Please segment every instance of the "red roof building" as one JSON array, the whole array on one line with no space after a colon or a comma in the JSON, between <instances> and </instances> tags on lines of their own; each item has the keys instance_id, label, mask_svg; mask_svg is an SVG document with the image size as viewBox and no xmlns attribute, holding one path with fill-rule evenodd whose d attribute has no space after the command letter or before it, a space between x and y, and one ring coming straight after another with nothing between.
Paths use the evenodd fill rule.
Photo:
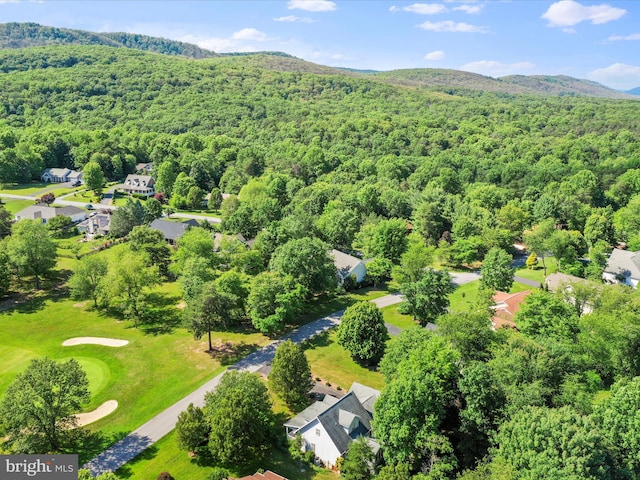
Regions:
<instances>
[{"instance_id":1,"label":"red roof building","mask_svg":"<svg viewBox=\"0 0 640 480\"><path fill-rule=\"evenodd\" d=\"M522 302L531 292L530 290L526 290L517 293L511 294L499 291L494 294L492 298L495 304L492 308L494 310L494 314L492 318L492 324L494 329L501 328L518 328L513 320L516 313L519 309Z\"/></svg>"},{"instance_id":2,"label":"red roof building","mask_svg":"<svg viewBox=\"0 0 640 480\"><path fill-rule=\"evenodd\" d=\"M253 475L243 477L236 480L287 480L286 478L268 470L263 473L258 472Z\"/></svg>"}]
</instances>

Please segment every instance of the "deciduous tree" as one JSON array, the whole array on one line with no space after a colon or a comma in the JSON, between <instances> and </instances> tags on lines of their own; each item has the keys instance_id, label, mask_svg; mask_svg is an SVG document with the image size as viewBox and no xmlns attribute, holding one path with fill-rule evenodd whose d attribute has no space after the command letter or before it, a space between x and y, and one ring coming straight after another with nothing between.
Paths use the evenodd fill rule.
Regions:
<instances>
[{"instance_id":1,"label":"deciduous tree","mask_svg":"<svg viewBox=\"0 0 640 480\"><path fill-rule=\"evenodd\" d=\"M72 298L77 299L92 299L94 303L94 307L98 307L98 300L102 294L101 290L103 280L107 273L108 269L107 259L98 255L89 255L82 258L76 265L74 269L74 273L69 280L69 284Z\"/></svg>"},{"instance_id":2,"label":"deciduous tree","mask_svg":"<svg viewBox=\"0 0 640 480\"><path fill-rule=\"evenodd\" d=\"M60 451L64 447L66 433L76 425L75 413L79 412L83 404L89 401L88 381L85 373L76 360L72 359L65 362L56 362L48 358L33 359L27 370L19 374L7 390L0 406L0 412L9 435L9 441L18 453L43 453Z\"/></svg>"},{"instance_id":3,"label":"deciduous tree","mask_svg":"<svg viewBox=\"0 0 640 480\"><path fill-rule=\"evenodd\" d=\"M308 392L313 386L310 367L302 347L294 343L290 339L279 345L276 351L271 370L269 374L269 384L272 390L285 401L288 407L295 411L308 404Z\"/></svg>"},{"instance_id":4,"label":"deciduous tree","mask_svg":"<svg viewBox=\"0 0 640 480\"><path fill-rule=\"evenodd\" d=\"M195 406L191 402L186 410L181 412L178 416L176 428L178 447L189 452L195 452L201 446L206 445L210 427L204 414L202 408Z\"/></svg>"},{"instance_id":5,"label":"deciduous tree","mask_svg":"<svg viewBox=\"0 0 640 480\"><path fill-rule=\"evenodd\" d=\"M447 271L443 270L439 271L429 268L424 271L419 281L406 283L401 286L401 291L405 298L405 302L402 307L403 312L411 315L420 322L423 326L430 322L434 322L438 317L446 312L449 305L449 296L455 289L455 285L452 283L451 278Z\"/></svg>"},{"instance_id":6,"label":"deciduous tree","mask_svg":"<svg viewBox=\"0 0 640 480\"><path fill-rule=\"evenodd\" d=\"M249 372L229 371L223 376L217 389L206 394L204 412L211 427L208 444L214 462L223 465L243 465L263 458L275 439L275 423L267 388L257 375Z\"/></svg>"},{"instance_id":7,"label":"deciduous tree","mask_svg":"<svg viewBox=\"0 0 640 480\"><path fill-rule=\"evenodd\" d=\"M347 308L341 319L337 333L338 343L347 350L355 358L370 365L377 363L383 356L388 335L382 314L375 304L367 301L361 301Z\"/></svg>"},{"instance_id":8,"label":"deciduous tree","mask_svg":"<svg viewBox=\"0 0 640 480\"><path fill-rule=\"evenodd\" d=\"M21 220L13 225L12 234L6 242L7 250L11 263L16 267L20 275L33 275L36 289L40 289L40 280L42 276L47 274L55 265L57 256L56 245L51 239L47 230L40 220Z\"/></svg>"},{"instance_id":9,"label":"deciduous tree","mask_svg":"<svg viewBox=\"0 0 640 480\"><path fill-rule=\"evenodd\" d=\"M105 180L103 172L100 164L94 161L89 161L83 168L83 178L88 190L92 190L96 195L99 195L104 185Z\"/></svg>"},{"instance_id":10,"label":"deciduous tree","mask_svg":"<svg viewBox=\"0 0 640 480\"><path fill-rule=\"evenodd\" d=\"M482 276L480 282L481 287L493 291L500 291L507 292L510 290L514 280L514 269L512 265L513 257L502 249L493 247L486 255L483 261L481 272Z\"/></svg>"},{"instance_id":11,"label":"deciduous tree","mask_svg":"<svg viewBox=\"0 0 640 480\"><path fill-rule=\"evenodd\" d=\"M340 472L340 477L346 480L370 480L374 478L374 464L375 456L372 448L368 443L365 437L361 436L349 445L349 450L344 458Z\"/></svg>"}]
</instances>

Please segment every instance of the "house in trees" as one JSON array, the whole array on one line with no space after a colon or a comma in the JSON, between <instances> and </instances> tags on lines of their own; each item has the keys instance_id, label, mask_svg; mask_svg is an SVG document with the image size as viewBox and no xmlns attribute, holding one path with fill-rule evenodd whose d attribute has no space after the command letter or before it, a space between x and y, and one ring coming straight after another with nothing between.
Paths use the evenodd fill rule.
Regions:
<instances>
[{"instance_id":1,"label":"house in trees","mask_svg":"<svg viewBox=\"0 0 640 480\"><path fill-rule=\"evenodd\" d=\"M531 292L530 290L527 290L511 294L499 291L494 294L492 298L494 305L491 307L493 311L492 322L492 326L494 330L498 328L518 328L513 320L513 319L520 306L523 301Z\"/></svg>"},{"instance_id":2,"label":"house in trees","mask_svg":"<svg viewBox=\"0 0 640 480\"><path fill-rule=\"evenodd\" d=\"M571 304L578 309L580 315L590 313L593 311L594 306L592 302L578 294L573 294L580 285L589 289L598 289L599 285L590 280L558 272L548 275L544 281L544 285L550 292L557 293L559 292L564 294L563 296L566 302Z\"/></svg>"},{"instance_id":3,"label":"house in trees","mask_svg":"<svg viewBox=\"0 0 640 480\"><path fill-rule=\"evenodd\" d=\"M136 173L142 175L148 175L152 172L153 164L151 163L140 163L136 164L135 169Z\"/></svg>"},{"instance_id":4,"label":"house in trees","mask_svg":"<svg viewBox=\"0 0 640 480\"><path fill-rule=\"evenodd\" d=\"M182 222L176 222L160 219L154 219L148 227L160 231L169 245L176 245L178 240L184 235L188 228L193 227L199 227L197 220L192 219Z\"/></svg>"},{"instance_id":5,"label":"house in trees","mask_svg":"<svg viewBox=\"0 0 640 480\"><path fill-rule=\"evenodd\" d=\"M45 224L51 219L58 216L68 216L74 223L79 222L85 219L87 215L86 211L74 206L57 207L52 207L42 204L30 206L16 213L14 217L17 222L23 219L40 220Z\"/></svg>"},{"instance_id":6,"label":"house in trees","mask_svg":"<svg viewBox=\"0 0 640 480\"><path fill-rule=\"evenodd\" d=\"M636 289L640 280L640 252L635 252L618 249L613 249L605 267L602 277L605 283L613 284L616 283L627 285Z\"/></svg>"},{"instance_id":7,"label":"house in trees","mask_svg":"<svg viewBox=\"0 0 640 480\"><path fill-rule=\"evenodd\" d=\"M327 467L334 468L338 458L342 457L348 452L351 442L362 436L367 438L377 456L380 448L372 433L371 424L373 416L373 406L379 395L379 391L358 383L354 383L347 394L341 400L326 394L323 400L316 402L285 423L286 434L291 440L300 435L302 442L302 450L307 451L312 450L318 459Z\"/></svg>"},{"instance_id":8,"label":"house in trees","mask_svg":"<svg viewBox=\"0 0 640 480\"><path fill-rule=\"evenodd\" d=\"M85 233L86 239L93 239L95 236L100 235L104 236L109 234L111 218L111 211L107 211L96 214L79 223L77 227L80 232Z\"/></svg>"},{"instance_id":9,"label":"house in trees","mask_svg":"<svg viewBox=\"0 0 640 480\"><path fill-rule=\"evenodd\" d=\"M149 197L154 195L155 191L154 187L155 181L151 176L143 175L129 174L126 178L123 184L118 187L125 192L131 194L137 194Z\"/></svg>"},{"instance_id":10,"label":"house in trees","mask_svg":"<svg viewBox=\"0 0 640 480\"><path fill-rule=\"evenodd\" d=\"M42 182L53 183L63 183L70 182L77 183L75 182L82 183L83 181L83 173L78 171L65 168L50 168L45 170L41 176Z\"/></svg>"},{"instance_id":11,"label":"house in trees","mask_svg":"<svg viewBox=\"0 0 640 480\"><path fill-rule=\"evenodd\" d=\"M357 284L363 282L366 276L366 266L363 260L335 249L332 249L329 253L333 260L337 270L338 278L340 284L343 284L346 279L353 275L354 275Z\"/></svg>"}]
</instances>

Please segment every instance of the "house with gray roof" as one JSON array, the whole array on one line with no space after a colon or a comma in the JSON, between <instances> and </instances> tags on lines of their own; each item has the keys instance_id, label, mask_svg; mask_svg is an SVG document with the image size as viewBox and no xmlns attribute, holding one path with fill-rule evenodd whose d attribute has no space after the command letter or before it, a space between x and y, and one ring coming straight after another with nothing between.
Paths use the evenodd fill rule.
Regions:
<instances>
[{"instance_id":1,"label":"house with gray roof","mask_svg":"<svg viewBox=\"0 0 640 480\"><path fill-rule=\"evenodd\" d=\"M354 274L357 284L363 282L366 276L366 266L364 261L358 258L335 249L333 249L328 253L333 259L337 270L339 283L343 284L346 278L347 278Z\"/></svg>"},{"instance_id":2,"label":"house with gray roof","mask_svg":"<svg viewBox=\"0 0 640 480\"><path fill-rule=\"evenodd\" d=\"M160 219L154 219L149 226L149 227L160 231L169 245L176 245L177 241L184 235L188 228L193 227L199 227L197 220L192 219L182 222L176 222Z\"/></svg>"},{"instance_id":3,"label":"house with gray roof","mask_svg":"<svg viewBox=\"0 0 640 480\"><path fill-rule=\"evenodd\" d=\"M340 399L326 395L323 400L315 403L285 423L285 427L288 437L293 439L300 435L302 442L302 448L306 451L312 450L319 461L327 467L334 467L338 459L348 452L351 442L362 436L366 438L376 454L379 450L379 446L373 437L371 423L373 416L373 405L381 392L360 384L354 384L346 395Z\"/></svg>"},{"instance_id":4,"label":"house with gray roof","mask_svg":"<svg viewBox=\"0 0 640 480\"><path fill-rule=\"evenodd\" d=\"M100 235L104 236L109 234L111 218L111 211L108 211L97 213L78 224L77 227L80 232L85 233L86 239L93 239L95 236Z\"/></svg>"},{"instance_id":5,"label":"house with gray roof","mask_svg":"<svg viewBox=\"0 0 640 480\"><path fill-rule=\"evenodd\" d=\"M85 219L87 215L86 211L74 206L68 206L56 208L43 204L37 204L25 208L16 213L14 217L17 222L24 219L39 220L46 224L51 219L57 216L68 216L74 223L79 222Z\"/></svg>"},{"instance_id":6,"label":"house with gray roof","mask_svg":"<svg viewBox=\"0 0 640 480\"><path fill-rule=\"evenodd\" d=\"M129 174L126 178L123 184L119 185L118 188L130 194L138 194L147 196L151 196L155 194L155 188L154 190L155 180L151 176L145 175L141 175Z\"/></svg>"},{"instance_id":7,"label":"house with gray roof","mask_svg":"<svg viewBox=\"0 0 640 480\"><path fill-rule=\"evenodd\" d=\"M616 283L627 285L635 289L640 281L640 252L635 252L618 249L613 249L605 267L602 277L605 283L613 284Z\"/></svg>"},{"instance_id":8,"label":"house with gray roof","mask_svg":"<svg viewBox=\"0 0 640 480\"><path fill-rule=\"evenodd\" d=\"M54 183L79 182L83 182L83 173L78 171L65 168L50 168L45 170L41 176L42 182Z\"/></svg>"}]
</instances>

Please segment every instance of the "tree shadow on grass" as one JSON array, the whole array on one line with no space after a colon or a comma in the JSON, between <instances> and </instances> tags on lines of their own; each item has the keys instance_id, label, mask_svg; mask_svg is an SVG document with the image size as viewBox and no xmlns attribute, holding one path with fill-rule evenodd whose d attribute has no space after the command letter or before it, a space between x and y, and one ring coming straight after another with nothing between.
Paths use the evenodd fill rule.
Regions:
<instances>
[{"instance_id":1,"label":"tree shadow on grass","mask_svg":"<svg viewBox=\"0 0 640 480\"><path fill-rule=\"evenodd\" d=\"M146 295L146 308L143 317L140 322L140 327L143 332L150 335L159 335L173 332L174 329L181 325L182 319L181 310L175 306L179 299L178 297L154 292Z\"/></svg>"},{"instance_id":2,"label":"tree shadow on grass","mask_svg":"<svg viewBox=\"0 0 640 480\"><path fill-rule=\"evenodd\" d=\"M150 460L156 457L158 453L158 447L155 445L150 445L138 455L124 465L117 469L115 473L120 478L125 479L134 478L131 466L139 462Z\"/></svg>"},{"instance_id":3,"label":"tree shadow on grass","mask_svg":"<svg viewBox=\"0 0 640 480\"><path fill-rule=\"evenodd\" d=\"M78 428L69 432L67 447L64 449L70 453L74 453L79 455L79 464L82 465L94 458L110 446L125 437L128 432L122 431L112 433L108 435L100 431L96 432L83 428Z\"/></svg>"},{"instance_id":4,"label":"tree shadow on grass","mask_svg":"<svg viewBox=\"0 0 640 480\"><path fill-rule=\"evenodd\" d=\"M317 348L326 347L334 343L334 340L330 338L331 330L326 331L321 333L308 340L305 341L302 345L305 350L309 349L313 349Z\"/></svg>"},{"instance_id":5,"label":"tree shadow on grass","mask_svg":"<svg viewBox=\"0 0 640 480\"><path fill-rule=\"evenodd\" d=\"M219 341L213 345L213 350L208 352L212 359L218 360L223 366L231 365L234 364L259 348L259 347L256 343L249 344L242 342L236 343L228 341L217 340Z\"/></svg>"}]
</instances>

